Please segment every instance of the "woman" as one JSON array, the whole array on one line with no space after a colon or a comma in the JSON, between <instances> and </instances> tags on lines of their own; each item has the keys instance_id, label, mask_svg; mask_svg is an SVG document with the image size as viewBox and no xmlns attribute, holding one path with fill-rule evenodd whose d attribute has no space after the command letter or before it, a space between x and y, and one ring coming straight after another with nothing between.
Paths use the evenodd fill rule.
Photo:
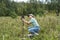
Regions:
<instances>
[{"instance_id":1,"label":"woman","mask_svg":"<svg viewBox=\"0 0 60 40\"><path fill-rule=\"evenodd\" d=\"M28 30L30 34L27 36L31 36L35 34L36 35L40 35L38 33L40 29L39 26L39 25L36 19L35 19L33 14L29 14L28 16L30 19L30 21L26 21L25 19L21 19L24 20L22 21L28 24L32 24L32 27L28 27Z\"/></svg>"}]
</instances>

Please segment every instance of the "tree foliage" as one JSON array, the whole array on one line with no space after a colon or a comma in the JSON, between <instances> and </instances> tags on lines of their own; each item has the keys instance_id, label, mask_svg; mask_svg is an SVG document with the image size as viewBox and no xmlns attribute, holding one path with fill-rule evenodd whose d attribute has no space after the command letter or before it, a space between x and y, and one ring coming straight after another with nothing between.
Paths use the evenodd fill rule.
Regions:
<instances>
[{"instance_id":1,"label":"tree foliage","mask_svg":"<svg viewBox=\"0 0 60 40\"><path fill-rule=\"evenodd\" d=\"M16 2L8 0L0 0L0 16L9 16L16 17L18 14L20 16L22 14L26 15L30 13L31 15L31 13L35 15L40 14L38 15L43 15L45 11L44 10L48 11L52 11L57 10L56 13L59 14L60 8L59 9L60 5L60 1L59 3L60 0L51 0L51 3L48 2L47 4L43 4L42 2L35 0L30 0L29 3L21 2ZM47 1L48 0L46 0L46 1Z\"/></svg>"}]
</instances>

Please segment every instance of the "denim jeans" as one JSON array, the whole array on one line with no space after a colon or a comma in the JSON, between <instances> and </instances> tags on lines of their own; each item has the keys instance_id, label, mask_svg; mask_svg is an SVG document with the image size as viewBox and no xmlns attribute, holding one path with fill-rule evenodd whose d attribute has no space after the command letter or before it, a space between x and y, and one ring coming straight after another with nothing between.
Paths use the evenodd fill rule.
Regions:
<instances>
[{"instance_id":1,"label":"denim jeans","mask_svg":"<svg viewBox=\"0 0 60 40\"><path fill-rule=\"evenodd\" d=\"M29 26L28 31L33 34L35 33L38 33L40 29L38 26L34 26L36 27L30 27Z\"/></svg>"}]
</instances>

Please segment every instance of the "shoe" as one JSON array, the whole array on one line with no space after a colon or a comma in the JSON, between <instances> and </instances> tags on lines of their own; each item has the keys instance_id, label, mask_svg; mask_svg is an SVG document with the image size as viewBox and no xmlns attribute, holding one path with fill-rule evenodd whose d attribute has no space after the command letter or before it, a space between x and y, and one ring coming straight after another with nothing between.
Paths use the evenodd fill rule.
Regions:
<instances>
[{"instance_id":1,"label":"shoe","mask_svg":"<svg viewBox=\"0 0 60 40\"><path fill-rule=\"evenodd\" d=\"M33 36L32 34L28 34L28 37Z\"/></svg>"},{"instance_id":2,"label":"shoe","mask_svg":"<svg viewBox=\"0 0 60 40\"><path fill-rule=\"evenodd\" d=\"M35 35L40 35L37 33L35 33Z\"/></svg>"},{"instance_id":3,"label":"shoe","mask_svg":"<svg viewBox=\"0 0 60 40\"><path fill-rule=\"evenodd\" d=\"M34 35L32 34L28 34L28 37L32 39Z\"/></svg>"}]
</instances>

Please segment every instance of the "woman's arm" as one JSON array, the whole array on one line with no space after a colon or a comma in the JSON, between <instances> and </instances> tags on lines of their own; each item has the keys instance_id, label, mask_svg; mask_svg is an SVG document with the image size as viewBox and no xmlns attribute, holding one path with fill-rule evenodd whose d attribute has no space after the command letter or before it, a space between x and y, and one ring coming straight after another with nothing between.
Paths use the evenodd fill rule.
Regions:
<instances>
[{"instance_id":1,"label":"woman's arm","mask_svg":"<svg viewBox=\"0 0 60 40\"><path fill-rule=\"evenodd\" d=\"M25 20L26 19L22 19L23 22L29 24L30 24L30 22Z\"/></svg>"}]
</instances>

